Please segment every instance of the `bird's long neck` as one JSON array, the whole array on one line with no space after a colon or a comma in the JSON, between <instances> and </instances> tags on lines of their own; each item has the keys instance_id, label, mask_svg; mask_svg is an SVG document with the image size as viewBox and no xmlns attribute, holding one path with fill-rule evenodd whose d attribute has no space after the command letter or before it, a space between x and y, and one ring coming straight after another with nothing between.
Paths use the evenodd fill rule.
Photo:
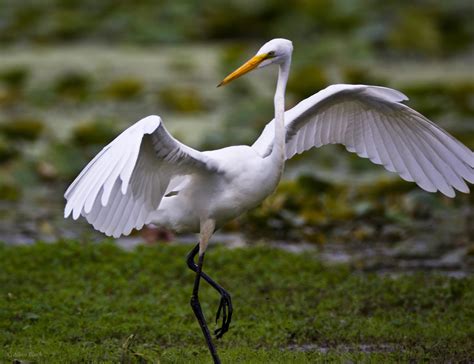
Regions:
<instances>
[{"instance_id":1,"label":"bird's long neck","mask_svg":"<svg viewBox=\"0 0 474 364\"><path fill-rule=\"evenodd\" d=\"M290 66L291 62L291 58L288 58L285 62L280 65L276 90L274 98L275 118L275 134L273 148L271 154L271 159L277 162L282 172L286 158L285 151L285 143L286 135L284 118L285 106L285 92L288 79Z\"/></svg>"}]
</instances>

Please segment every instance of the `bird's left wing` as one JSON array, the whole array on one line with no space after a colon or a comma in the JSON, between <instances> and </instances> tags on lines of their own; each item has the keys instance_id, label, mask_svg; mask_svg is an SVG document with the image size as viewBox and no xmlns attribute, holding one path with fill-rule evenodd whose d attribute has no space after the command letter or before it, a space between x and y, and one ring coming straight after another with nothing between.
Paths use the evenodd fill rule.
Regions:
<instances>
[{"instance_id":1,"label":"bird's left wing","mask_svg":"<svg viewBox=\"0 0 474 364\"><path fill-rule=\"evenodd\" d=\"M452 197L456 194L453 188L466 193L470 191L464 180L474 183L474 153L445 131L414 110L400 102L407 100L405 95L395 90L383 87L359 85L348 85L341 84L330 86L303 101L285 113L286 141L286 159L311 148L329 144L343 144L349 152L353 152L364 158L369 158L373 163L383 165L387 170L398 173L403 179L417 183L424 190L434 192L438 190L447 196ZM253 146L262 157L268 156L272 149L274 136L274 119L266 127Z\"/></svg>"},{"instance_id":2,"label":"bird's left wing","mask_svg":"<svg viewBox=\"0 0 474 364\"><path fill-rule=\"evenodd\" d=\"M127 129L103 149L83 170L67 190L64 195L67 201L64 213L66 218L72 213L74 220L82 215L98 230L110 236L128 235L133 228L140 229L147 221L149 214L157 208L172 179L178 176L196 173L217 173L217 167L212 159L174 139L166 130L160 117L152 115L139 121Z\"/></svg>"}]
</instances>

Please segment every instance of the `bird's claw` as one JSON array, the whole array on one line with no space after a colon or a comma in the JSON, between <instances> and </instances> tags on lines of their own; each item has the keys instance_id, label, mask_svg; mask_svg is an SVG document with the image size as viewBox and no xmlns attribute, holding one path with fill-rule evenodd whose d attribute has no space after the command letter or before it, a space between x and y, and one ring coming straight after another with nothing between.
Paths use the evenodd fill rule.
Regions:
<instances>
[{"instance_id":1,"label":"bird's claw","mask_svg":"<svg viewBox=\"0 0 474 364\"><path fill-rule=\"evenodd\" d=\"M232 317L233 309L232 304L231 297L225 290L221 294L221 298L219 307L216 314L216 325L219 320L222 311L222 326L214 331L217 339L220 339L229 329L230 324Z\"/></svg>"}]
</instances>

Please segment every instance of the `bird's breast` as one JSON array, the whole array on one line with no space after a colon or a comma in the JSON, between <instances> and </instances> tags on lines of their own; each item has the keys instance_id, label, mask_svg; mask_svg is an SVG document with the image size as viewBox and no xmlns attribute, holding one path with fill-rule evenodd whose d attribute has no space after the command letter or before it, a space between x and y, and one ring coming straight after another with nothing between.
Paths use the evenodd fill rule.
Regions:
<instances>
[{"instance_id":1,"label":"bird's breast","mask_svg":"<svg viewBox=\"0 0 474 364\"><path fill-rule=\"evenodd\" d=\"M214 179L213 183L208 185L206 194L209 198L208 202L209 213L210 217L221 223L236 217L260 204L267 196L273 192L277 185L281 175L281 171L276 168L266 159L261 158L251 147L235 147L235 149L229 147L225 154L226 158L219 161L220 167L223 172L222 175Z\"/></svg>"}]
</instances>

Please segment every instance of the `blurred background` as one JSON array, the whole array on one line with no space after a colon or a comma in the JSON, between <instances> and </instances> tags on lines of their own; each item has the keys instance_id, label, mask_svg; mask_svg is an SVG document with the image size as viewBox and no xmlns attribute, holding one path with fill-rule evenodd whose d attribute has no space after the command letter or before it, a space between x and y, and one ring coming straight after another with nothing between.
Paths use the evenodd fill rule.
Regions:
<instances>
[{"instance_id":1,"label":"blurred background","mask_svg":"<svg viewBox=\"0 0 474 364\"><path fill-rule=\"evenodd\" d=\"M263 42L276 37L292 39L295 49L287 99L288 108L333 82L374 84L397 88L409 96L409 105L442 126L473 150L474 146L474 24L474 2L461 0L444 1L298 0L288 3L275 0L193 1L121 0L60 0L26 1L0 0L0 240L8 244L24 244L62 239L103 239L87 224L63 219L63 194L67 186L91 158L123 129L146 115L159 113L170 131L181 141L201 150L254 141L273 114L272 98L275 82L275 70L265 69L224 88L215 87L222 78L256 52ZM352 262L368 269L443 269L456 276L474 271L474 197L460 194L453 200L427 193L338 146L327 146L295 158L288 163L284 181L276 193L261 206L226 226L216 240L245 244L267 241L293 249L318 248L327 260ZM125 244L166 235L149 228L144 234L120 240Z\"/></svg>"}]
</instances>

